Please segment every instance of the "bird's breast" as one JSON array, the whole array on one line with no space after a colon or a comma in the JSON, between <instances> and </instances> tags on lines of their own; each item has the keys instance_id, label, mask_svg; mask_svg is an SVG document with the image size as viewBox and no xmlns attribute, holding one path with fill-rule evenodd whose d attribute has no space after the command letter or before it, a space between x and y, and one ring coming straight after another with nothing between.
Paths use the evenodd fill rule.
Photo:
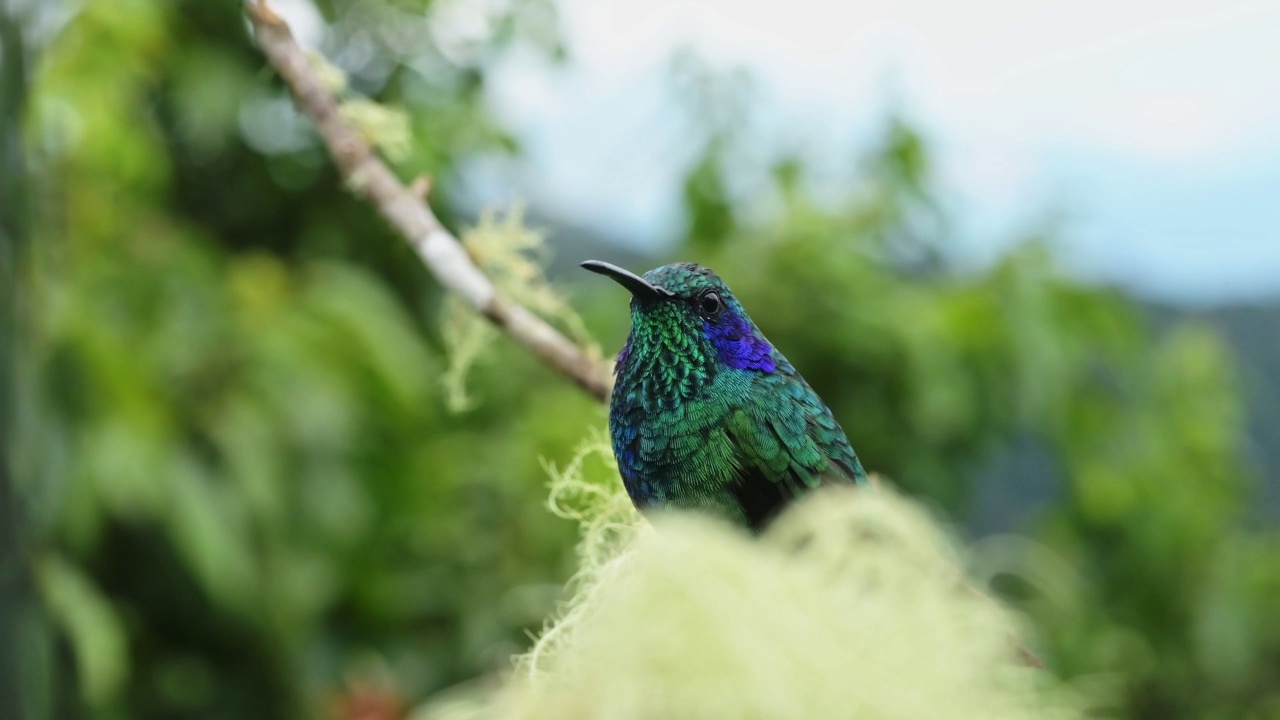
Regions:
<instances>
[{"instance_id":1,"label":"bird's breast","mask_svg":"<svg viewBox=\"0 0 1280 720\"><path fill-rule=\"evenodd\" d=\"M726 487L733 483L740 459L727 431L728 419L735 408L741 405L741 393L744 383L722 382L707 386L703 392L675 401L646 397L641 390L615 391L610 414L610 427L614 453L628 493L638 506L700 507L723 494Z\"/></svg>"}]
</instances>

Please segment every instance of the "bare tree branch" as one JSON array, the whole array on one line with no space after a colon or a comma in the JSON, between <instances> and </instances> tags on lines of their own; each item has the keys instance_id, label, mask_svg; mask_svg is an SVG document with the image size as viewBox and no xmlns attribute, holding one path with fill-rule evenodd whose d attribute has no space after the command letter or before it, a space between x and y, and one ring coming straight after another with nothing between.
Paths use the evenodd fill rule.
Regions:
<instances>
[{"instance_id":1,"label":"bare tree branch","mask_svg":"<svg viewBox=\"0 0 1280 720\"><path fill-rule=\"evenodd\" d=\"M315 123L343 178L354 192L370 201L391 226L407 241L437 280L549 366L603 402L609 397L611 385L608 370L534 313L500 294L486 275L475 265L459 242L440 222L419 194L406 187L374 152L367 141L342 117L336 98L318 77L302 48L296 43L286 23L266 6L264 0L245 0L246 13L254 26L259 47L290 89L300 109Z\"/></svg>"}]
</instances>

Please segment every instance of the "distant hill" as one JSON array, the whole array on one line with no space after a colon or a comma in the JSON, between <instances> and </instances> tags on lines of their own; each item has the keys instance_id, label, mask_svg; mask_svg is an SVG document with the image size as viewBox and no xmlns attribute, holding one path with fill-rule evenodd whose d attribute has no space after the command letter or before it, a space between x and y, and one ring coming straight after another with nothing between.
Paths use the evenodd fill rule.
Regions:
<instances>
[{"instance_id":1,"label":"distant hill","mask_svg":"<svg viewBox=\"0 0 1280 720\"><path fill-rule=\"evenodd\" d=\"M1270 304L1230 305L1204 310L1190 310L1152 303L1146 306L1158 325L1165 326L1184 320L1200 321L1219 330L1226 338L1236 353L1242 394L1248 408L1246 457L1261 481L1261 501L1270 517L1280 517L1280 297Z\"/></svg>"},{"instance_id":2,"label":"distant hill","mask_svg":"<svg viewBox=\"0 0 1280 720\"><path fill-rule=\"evenodd\" d=\"M1280 301L1279 297L1273 304L1228 305L1202 310L1149 302L1140 302L1158 332L1182 322L1199 322L1212 327L1221 333L1235 353L1241 394L1246 407L1246 437L1243 452L1259 483L1257 499L1261 518L1280 518ZM1031 515L1051 501L1058 492L1054 464L1033 438L1023 438L997 454L982 474L966 524L974 536L1017 531Z\"/></svg>"}]
</instances>

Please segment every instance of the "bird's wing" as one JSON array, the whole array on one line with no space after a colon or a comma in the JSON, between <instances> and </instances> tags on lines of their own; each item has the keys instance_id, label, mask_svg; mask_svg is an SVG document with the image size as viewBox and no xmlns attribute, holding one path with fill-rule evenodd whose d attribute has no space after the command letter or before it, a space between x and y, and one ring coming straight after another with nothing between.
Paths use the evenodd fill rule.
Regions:
<instances>
[{"instance_id":1,"label":"bird's wing","mask_svg":"<svg viewBox=\"0 0 1280 720\"><path fill-rule=\"evenodd\" d=\"M733 411L728 419L727 432L738 452L739 470L735 494L745 514L753 526L762 525L790 501L807 491L823 484L861 482L864 476L860 465L841 429L829 411L803 381L796 376L797 382L778 382L766 391L752 393L748 401Z\"/></svg>"},{"instance_id":2,"label":"bird's wing","mask_svg":"<svg viewBox=\"0 0 1280 720\"><path fill-rule=\"evenodd\" d=\"M743 467L755 467L770 481L789 485L798 490L816 487L825 480L850 482L856 480L861 468L841 429L825 406L802 386L785 385L777 391L762 395L734 411L730 419L729 430L738 449Z\"/></svg>"},{"instance_id":3,"label":"bird's wing","mask_svg":"<svg viewBox=\"0 0 1280 720\"><path fill-rule=\"evenodd\" d=\"M825 461L826 469L822 471L820 482L852 482L858 485L867 482L867 476L845 433L829 409L794 367L775 350L775 356L778 361L778 372L769 380L784 387L782 394L789 398L794 409L793 417L787 421L788 437L794 436L802 424L805 439Z\"/></svg>"}]
</instances>

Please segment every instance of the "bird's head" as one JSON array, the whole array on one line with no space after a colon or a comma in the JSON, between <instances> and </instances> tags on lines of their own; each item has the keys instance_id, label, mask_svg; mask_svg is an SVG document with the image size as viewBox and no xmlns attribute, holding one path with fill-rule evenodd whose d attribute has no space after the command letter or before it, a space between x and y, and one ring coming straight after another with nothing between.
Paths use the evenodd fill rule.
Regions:
<instances>
[{"instance_id":1,"label":"bird's head","mask_svg":"<svg viewBox=\"0 0 1280 720\"><path fill-rule=\"evenodd\" d=\"M687 391L696 390L700 379L705 381L719 369L729 368L770 373L776 370L776 362L771 347L721 278L709 269L693 263L677 263L653 269L642 277L609 263L592 260L581 264L585 269L610 277L631 292L632 332L618 359L618 373L674 374L673 380ZM679 368L687 368L692 375L690 384L680 381L686 371Z\"/></svg>"}]
</instances>

